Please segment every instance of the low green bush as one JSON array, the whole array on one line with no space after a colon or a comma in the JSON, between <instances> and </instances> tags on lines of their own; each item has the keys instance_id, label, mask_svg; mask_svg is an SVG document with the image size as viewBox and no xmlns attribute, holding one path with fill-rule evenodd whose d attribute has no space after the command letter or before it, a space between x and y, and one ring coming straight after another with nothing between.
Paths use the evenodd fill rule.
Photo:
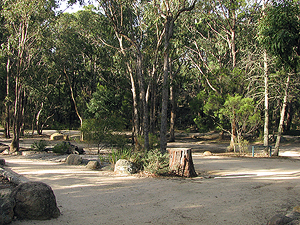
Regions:
<instances>
[{"instance_id":1,"label":"low green bush","mask_svg":"<svg viewBox=\"0 0 300 225\"><path fill-rule=\"evenodd\" d=\"M119 159L125 159L131 161L135 166L138 170L142 171L156 175L163 175L168 174L169 170L169 154L160 154L162 153L158 149L154 149L147 152L145 151L135 151L131 148L121 148L123 149L112 150L112 151L108 156L106 159L103 155L99 155L99 159L101 160L105 160L111 163L111 164L115 164Z\"/></svg>"},{"instance_id":2,"label":"low green bush","mask_svg":"<svg viewBox=\"0 0 300 225\"><path fill-rule=\"evenodd\" d=\"M44 140L38 140L40 141L35 141L31 146L32 149L36 151L44 151L47 145L47 142Z\"/></svg>"},{"instance_id":3,"label":"low green bush","mask_svg":"<svg viewBox=\"0 0 300 225\"><path fill-rule=\"evenodd\" d=\"M158 150L160 149L156 149L146 153L145 157L142 159L143 165L143 170L146 172L148 172L155 175L164 175L169 173L169 153L163 154Z\"/></svg>"},{"instance_id":4,"label":"low green bush","mask_svg":"<svg viewBox=\"0 0 300 225\"><path fill-rule=\"evenodd\" d=\"M70 145L68 142L63 142L56 144L53 149L53 152L59 154L64 154L69 151L71 146Z\"/></svg>"}]
</instances>

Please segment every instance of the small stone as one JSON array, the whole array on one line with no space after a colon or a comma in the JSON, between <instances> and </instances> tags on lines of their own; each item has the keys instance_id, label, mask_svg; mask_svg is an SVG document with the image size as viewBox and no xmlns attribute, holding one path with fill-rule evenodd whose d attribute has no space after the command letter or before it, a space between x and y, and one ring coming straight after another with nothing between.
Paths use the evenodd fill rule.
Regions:
<instances>
[{"instance_id":1,"label":"small stone","mask_svg":"<svg viewBox=\"0 0 300 225\"><path fill-rule=\"evenodd\" d=\"M66 160L66 163L69 165L78 165L82 164L82 157L76 154L72 154L68 156Z\"/></svg>"},{"instance_id":2,"label":"small stone","mask_svg":"<svg viewBox=\"0 0 300 225\"><path fill-rule=\"evenodd\" d=\"M212 156L212 153L209 151L205 151L203 154L203 156Z\"/></svg>"},{"instance_id":3,"label":"small stone","mask_svg":"<svg viewBox=\"0 0 300 225\"><path fill-rule=\"evenodd\" d=\"M96 170L100 168L100 163L98 161L94 160L91 161L90 160L86 166L86 168L93 170Z\"/></svg>"},{"instance_id":4,"label":"small stone","mask_svg":"<svg viewBox=\"0 0 300 225\"><path fill-rule=\"evenodd\" d=\"M283 225L287 224L293 220L294 219L292 219L288 217L283 215L278 215L278 214L274 216L268 221L267 225Z\"/></svg>"},{"instance_id":5,"label":"small stone","mask_svg":"<svg viewBox=\"0 0 300 225\"><path fill-rule=\"evenodd\" d=\"M2 153L4 155L9 155L10 154L9 149L5 149Z\"/></svg>"},{"instance_id":6,"label":"small stone","mask_svg":"<svg viewBox=\"0 0 300 225\"><path fill-rule=\"evenodd\" d=\"M300 213L300 206L295 206L293 209L294 212L296 212Z\"/></svg>"},{"instance_id":7,"label":"small stone","mask_svg":"<svg viewBox=\"0 0 300 225\"><path fill-rule=\"evenodd\" d=\"M54 133L50 135L50 140L63 140L64 139L64 135L59 133Z\"/></svg>"}]
</instances>

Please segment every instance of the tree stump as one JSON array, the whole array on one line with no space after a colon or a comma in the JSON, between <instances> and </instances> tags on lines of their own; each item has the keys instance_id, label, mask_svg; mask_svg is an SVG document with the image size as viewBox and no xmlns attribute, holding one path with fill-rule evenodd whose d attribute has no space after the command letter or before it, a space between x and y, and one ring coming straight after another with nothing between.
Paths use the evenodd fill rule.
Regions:
<instances>
[{"instance_id":1,"label":"tree stump","mask_svg":"<svg viewBox=\"0 0 300 225\"><path fill-rule=\"evenodd\" d=\"M195 171L193 162L192 157L192 150L187 148L179 148L175 149L168 149L169 153L169 167L171 172L177 175L185 177L196 177L197 175Z\"/></svg>"}]
</instances>

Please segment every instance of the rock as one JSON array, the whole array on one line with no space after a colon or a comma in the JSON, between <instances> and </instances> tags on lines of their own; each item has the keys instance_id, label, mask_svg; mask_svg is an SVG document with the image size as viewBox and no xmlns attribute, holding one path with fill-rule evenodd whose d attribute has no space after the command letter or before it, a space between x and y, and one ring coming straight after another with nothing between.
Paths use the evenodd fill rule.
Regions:
<instances>
[{"instance_id":1,"label":"rock","mask_svg":"<svg viewBox=\"0 0 300 225\"><path fill-rule=\"evenodd\" d=\"M9 146L5 144L1 143L0 144L0 153L1 153L6 150L9 150Z\"/></svg>"},{"instance_id":2,"label":"rock","mask_svg":"<svg viewBox=\"0 0 300 225\"><path fill-rule=\"evenodd\" d=\"M71 154L67 157L66 162L68 165L78 165L82 164L82 157L78 156L80 155L75 154Z\"/></svg>"},{"instance_id":3,"label":"rock","mask_svg":"<svg viewBox=\"0 0 300 225\"><path fill-rule=\"evenodd\" d=\"M132 162L129 161L124 159L120 159L116 162L114 170L115 174L122 175L128 175L132 174L136 172L136 169Z\"/></svg>"},{"instance_id":4,"label":"rock","mask_svg":"<svg viewBox=\"0 0 300 225\"><path fill-rule=\"evenodd\" d=\"M0 224L7 224L11 223L14 217L14 212L15 202L14 198L13 198L9 196L5 196L0 198Z\"/></svg>"},{"instance_id":5,"label":"rock","mask_svg":"<svg viewBox=\"0 0 300 225\"><path fill-rule=\"evenodd\" d=\"M34 155L38 153L37 151L22 151L21 155L22 153L22 156L25 156Z\"/></svg>"},{"instance_id":6,"label":"rock","mask_svg":"<svg viewBox=\"0 0 300 225\"><path fill-rule=\"evenodd\" d=\"M212 156L212 153L209 151L205 151L203 154L203 156Z\"/></svg>"},{"instance_id":7,"label":"rock","mask_svg":"<svg viewBox=\"0 0 300 225\"><path fill-rule=\"evenodd\" d=\"M91 162L90 160L86 166L86 168L93 170L99 169L100 167L100 163L96 160L92 160Z\"/></svg>"},{"instance_id":8,"label":"rock","mask_svg":"<svg viewBox=\"0 0 300 225\"><path fill-rule=\"evenodd\" d=\"M285 216L290 218L294 220L296 220L300 219L300 213L296 211L293 211L289 213L285 215Z\"/></svg>"},{"instance_id":9,"label":"rock","mask_svg":"<svg viewBox=\"0 0 300 225\"><path fill-rule=\"evenodd\" d=\"M69 140L69 135L63 135L63 140L69 141L70 139Z\"/></svg>"},{"instance_id":10,"label":"rock","mask_svg":"<svg viewBox=\"0 0 300 225\"><path fill-rule=\"evenodd\" d=\"M293 208L293 212L297 212L300 213L300 206L296 206Z\"/></svg>"},{"instance_id":11,"label":"rock","mask_svg":"<svg viewBox=\"0 0 300 225\"><path fill-rule=\"evenodd\" d=\"M284 225L290 223L293 219L283 215L277 215L273 216L268 222L267 225Z\"/></svg>"},{"instance_id":12,"label":"rock","mask_svg":"<svg viewBox=\"0 0 300 225\"><path fill-rule=\"evenodd\" d=\"M64 144L68 146L69 147L65 149L67 149L65 153L66 154L85 154L85 152L82 147L79 147L70 143L71 142L63 142Z\"/></svg>"},{"instance_id":13,"label":"rock","mask_svg":"<svg viewBox=\"0 0 300 225\"><path fill-rule=\"evenodd\" d=\"M70 143L71 142L68 142L70 146L70 151L72 151L68 154L84 154L85 152L82 147L79 147Z\"/></svg>"},{"instance_id":14,"label":"rock","mask_svg":"<svg viewBox=\"0 0 300 225\"><path fill-rule=\"evenodd\" d=\"M50 140L63 140L64 139L64 135L59 133L54 133L50 135Z\"/></svg>"},{"instance_id":15,"label":"rock","mask_svg":"<svg viewBox=\"0 0 300 225\"><path fill-rule=\"evenodd\" d=\"M0 166L5 166L5 159L0 159Z\"/></svg>"},{"instance_id":16,"label":"rock","mask_svg":"<svg viewBox=\"0 0 300 225\"><path fill-rule=\"evenodd\" d=\"M19 185L14 189L11 196L15 199L15 205L14 212L16 217L20 219L37 220L45 220L53 218L57 218L60 214L60 212L57 206L56 199L51 187L44 183L40 182L27 182Z\"/></svg>"},{"instance_id":17,"label":"rock","mask_svg":"<svg viewBox=\"0 0 300 225\"><path fill-rule=\"evenodd\" d=\"M6 149L1 153L4 155L9 155L10 154L9 149L10 148Z\"/></svg>"}]
</instances>

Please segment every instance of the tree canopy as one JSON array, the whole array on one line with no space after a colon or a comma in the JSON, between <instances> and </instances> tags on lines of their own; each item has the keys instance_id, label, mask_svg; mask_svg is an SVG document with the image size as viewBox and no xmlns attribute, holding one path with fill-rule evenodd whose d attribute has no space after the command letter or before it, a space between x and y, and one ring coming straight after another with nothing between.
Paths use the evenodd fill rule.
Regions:
<instances>
[{"instance_id":1,"label":"tree canopy","mask_svg":"<svg viewBox=\"0 0 300 225\"><path fill-rule=\"evenodd\" d=\"M287 0L270 2L263 6L254 2L241 0L203 1L145 1L123 0L99 0L97 6L88 5L82 10L72 13L65 13L58 10L59 2L40 0L6 0L1 3L1 23L0 106L1 120L7 138L13 133L13 150L18 150L18 141L25 129L37 130L40 135L43 129L79 129L93 134L93 129L99 131L96 136L109 135L119 129L132 131L132 142L149 150L149 137L156 135L160 138L161 152L166 152L169 129L172 141L176 129L201 132L218 131L230 134L233 145L249 135L253 138L258 138L265 134L290 132L299 130L299 100L298 92L300 40L299 6L297 2ZM263 124L263 117L268 117L267 126ZM266 127L270 132L264 132L262 127Z\"/></svg>"}]
</instances>

